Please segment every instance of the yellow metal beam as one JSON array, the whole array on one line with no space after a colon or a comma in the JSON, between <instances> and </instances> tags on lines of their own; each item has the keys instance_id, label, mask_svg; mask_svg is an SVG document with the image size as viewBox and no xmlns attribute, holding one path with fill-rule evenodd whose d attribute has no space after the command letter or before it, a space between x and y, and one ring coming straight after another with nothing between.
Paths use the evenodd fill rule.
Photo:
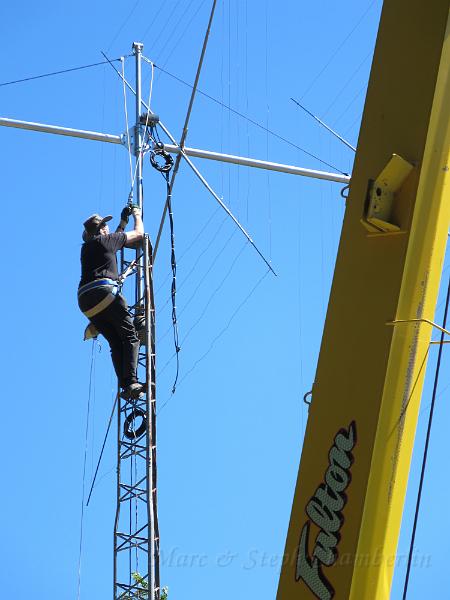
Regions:
<instances>
[{"instance_id":1,"label":"yellow metal beam","mask_svg":"<svg viewBox=\"0 0 450 600\"><path fill-rule=\"evenodd\" d=\"M277 596L278 600L318 599L386 600L389 596L422 388L450 220L450 25L449 16L450 0L385 0L381 19L362 124L315 381ZM393 174L389 163L395 154L415 167L400 186L393 185L385 199L378 219L375 182L383 181L382 174Z\"/></svg>"}]
</instances>

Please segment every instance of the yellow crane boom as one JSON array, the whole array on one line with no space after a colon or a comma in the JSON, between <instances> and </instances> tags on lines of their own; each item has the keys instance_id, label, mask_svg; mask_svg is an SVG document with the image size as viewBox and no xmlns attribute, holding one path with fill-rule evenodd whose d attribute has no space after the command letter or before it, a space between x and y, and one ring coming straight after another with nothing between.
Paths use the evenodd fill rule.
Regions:
<instances>
[{"instance_id":1,"label":"yellow crane boom","mask_svg":"<svg viewBox=\"0 0 450 600\"><path fill-rule=\"evenodd\" d=\"M430 351L430 342L450 219L450 39L449 0L385 0L381 19L339 249L306 430L279 585L277 600L318 599L385 600L389 597L427 357Z\"/></svg>"}]
</instances>

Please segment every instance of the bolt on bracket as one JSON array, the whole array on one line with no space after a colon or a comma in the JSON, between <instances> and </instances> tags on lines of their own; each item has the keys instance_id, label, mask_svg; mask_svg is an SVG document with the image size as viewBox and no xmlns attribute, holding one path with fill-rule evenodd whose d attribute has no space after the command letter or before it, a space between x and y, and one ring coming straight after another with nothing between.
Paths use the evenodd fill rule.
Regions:
<instances>
[{"instance_id":1,"label":"bolt on bracket","mask_svg":"<svg viewBox=\"0 0 450 600\"><path fill-rule=\"evenodd\" d=\"M364 213L361 221L365 228L371 233L385 234L388 233L401 233L401 228L393 222L392 216L395 196L413 169L414 166L397 154L393 154L391 158L385 167L375 180L369 180Z\"/></svg>"}]
</instances>

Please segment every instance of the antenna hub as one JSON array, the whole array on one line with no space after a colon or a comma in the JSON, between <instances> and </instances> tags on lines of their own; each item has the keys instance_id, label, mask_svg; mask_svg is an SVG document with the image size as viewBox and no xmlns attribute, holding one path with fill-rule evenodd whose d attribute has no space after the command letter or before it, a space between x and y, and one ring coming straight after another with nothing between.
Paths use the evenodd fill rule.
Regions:
<instances>
[{"instance_id":1,"label":"antenna hub","mask_svg":"<svg viewBox=\"0 0 450 600\"><path fill-rule=\"evenodd\" d=\"M143 49L144 45L143 43L139 42L133 42L132 47L134 53L141 53Z\"/></svg>"}]
</instances>

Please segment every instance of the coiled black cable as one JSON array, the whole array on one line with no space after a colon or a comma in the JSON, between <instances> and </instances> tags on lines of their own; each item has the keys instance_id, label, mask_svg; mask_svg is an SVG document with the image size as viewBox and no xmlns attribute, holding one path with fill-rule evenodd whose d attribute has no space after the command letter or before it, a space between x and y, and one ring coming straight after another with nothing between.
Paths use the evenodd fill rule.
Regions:
<instances>
[{"instance_id":1,"label":"coiled black cable","mask_svg":"<svg viewBox=\"0 0 450 600\"><path fill-rule=\"evenodd\" d=\"M172 277L171 292L173 333L176 361L176 372L174 382L172 386L172 394L175 393L179 375L179 353L180 351L178 326L176 306L176 277L177 267L175 249L175 241L173 213L171 199L172 194L171 192L170 175L169 175L174 163L172 156L165 151L157 130L156 126L150 126L148 130L148 139L153 145L149 152L151 165L162 174L166 182L166 188L167 192L166 201L169 219L171 246L171 261Z\"/></svg>"}]
</instances>

